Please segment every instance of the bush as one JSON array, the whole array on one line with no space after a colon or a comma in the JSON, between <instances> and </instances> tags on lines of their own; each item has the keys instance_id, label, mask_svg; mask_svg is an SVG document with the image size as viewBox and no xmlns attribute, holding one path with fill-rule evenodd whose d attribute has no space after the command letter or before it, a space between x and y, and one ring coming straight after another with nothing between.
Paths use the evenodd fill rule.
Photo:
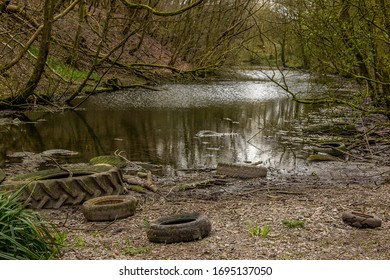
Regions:
<instances>
[{"instance_id":1,"label":"bush","mask_svg":"<svg viewBox=\"0 0 390 280\"><path fill-rule=\"evenodd\" d=\"M44 219L38 212L30 209L26 209L24 205L20 203L18 199L23 188L13 194L0 192L0 259L14 260L23 259L54 259L60 253L63 242L63 237L53 224Z\"/></svg>"}]
</instances>

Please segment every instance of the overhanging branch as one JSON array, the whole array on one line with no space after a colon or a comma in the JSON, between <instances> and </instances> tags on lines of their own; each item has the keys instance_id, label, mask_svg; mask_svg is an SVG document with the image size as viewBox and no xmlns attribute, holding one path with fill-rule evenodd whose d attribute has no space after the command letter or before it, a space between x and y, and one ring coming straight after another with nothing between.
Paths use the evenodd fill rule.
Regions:
<instances>
[{"instance_id":1,"label":"overhanging branch","mask_svg":"<svg viewBox=\"0 0 390 280\"><path fill-rule=\"evenodd\" d=\"M126 7L136 9L143 9L147 10L153 14L156 15L165 17L168 16L173 16L178 15L201 4L205 0L200 0L188 6L187 6L175 11L165 12L159 11L147 5L143 4L132 3L127 0L121 0L121 1Z\"/></svg>"}]
</instances>

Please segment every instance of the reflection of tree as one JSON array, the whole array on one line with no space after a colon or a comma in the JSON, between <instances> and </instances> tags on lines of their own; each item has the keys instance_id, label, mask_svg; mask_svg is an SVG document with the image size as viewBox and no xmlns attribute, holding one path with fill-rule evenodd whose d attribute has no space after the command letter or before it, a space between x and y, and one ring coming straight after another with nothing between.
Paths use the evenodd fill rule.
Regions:
<instances>
[{"instance_id":1,"label":"reflection of tree","mask_svg":"<svg viewBox=\"0 0 390 280\"><path fill-rule=\"evenodd\" d=\"M94 128L90 125L85 112L72 111L59 114L48 113L42 116L42 118L48 120L44 122L39 122L32 126L31 126L39 137L39 138L32 133L29 133L27 137L33 142L37 143L33 149L33 151L38 152L48 149L68 149L78 151L84 154L85 159L98 154L105 154L107 150L106 150L105 145L101 143L101 139L100 135L97 135ZM37 139L41 139L38 142Z\"/></svg>"},{"instance_id":2,"label":"reflection of tree","mask_svg":"<svg viewBox=\"0 0 390 280\"><path fill-rule=\"evenodd\" d=\"M107 154L107 152L104 146L105 145L102 145L99 137L95 134L94 130L88 123L85 118L84 114L81 114L76 111L75 112L75 116L77 116L81 121L84 125L87 130L88 134L89 136L90 134L90 140L91 138L95 149L94 150L96 155L105 154ZM76 133L78 132L76 129Z\"/></svg>"},{"instance_id":3,"label":"reflection of tree","mask_svg":"<svg viewBox=\"0 0 390 280\"><path fill-rule=\"evenodd\" d=\"M17 124L13 124L5 125L0 127L0 135L1 139L0 144L0 163L6 160L6 155L21 151L32 152L37 150L42 147L44 142L42 137L39 132L33 124L29 123L26 124L22 123ZM23 121L28 121L28 119L24 119Z\"/></svg>"}]
</instances>

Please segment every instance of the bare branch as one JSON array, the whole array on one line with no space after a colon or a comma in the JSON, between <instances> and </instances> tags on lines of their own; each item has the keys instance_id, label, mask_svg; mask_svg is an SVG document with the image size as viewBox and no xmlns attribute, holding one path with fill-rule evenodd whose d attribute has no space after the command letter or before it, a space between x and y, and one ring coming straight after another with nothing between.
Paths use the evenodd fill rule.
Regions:
<instances>
[{"instance_id":1,"label":"bare branch","mask_svg":"<svg viewBox=\"0 0 390 280\"><path fill-rule=\"evenodd\" d=\"M153 8L147 5L143 4L132 3L127 0L121 0L122 3L129 8L138 9L145 9L152 13L153 14L159 16L167 17L168 16L173 16L181 14L201 4L205 1L204 0L200 0L190 5L175 11L165 12L163 12L156 10Z\"/></svg>"}]
</instances>

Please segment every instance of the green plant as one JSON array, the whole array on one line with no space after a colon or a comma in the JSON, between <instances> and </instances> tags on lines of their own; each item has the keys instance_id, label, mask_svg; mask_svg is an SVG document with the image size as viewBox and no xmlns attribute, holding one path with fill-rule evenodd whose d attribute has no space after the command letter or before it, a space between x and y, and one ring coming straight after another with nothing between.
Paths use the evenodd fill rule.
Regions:
<instances>
[{"instance_id":1,"label":"green plant","mask_svg":"<svg viewBox=\"0 0 390 280\"><path fill-rule=\"evenodd\" d=\"M147 193L147 191L144 187L137 185L131 185L130 188L130 190L140 193Z\"/></svg>"},{"instance_id":2,"label":"green plant","mask_svg":"<svg viewBox=\"0 0 390 280\"><path fill-rule=\"evenodd\" d=\"M283 220L282 223L283 224L289 228L302 228L304 227L305 221L295 220L289 221L287 220Z\"/></svg>"},{"instance_id":3,"label":"green plant","mask_svg":"<svg viewBox=\"0 0 390 280\"><path fill-rule=\"evenodd\" d=\"M78 234L77 239L75 241L74 246L77 247L84 247L86 244L86 242L85 242L80 234Z\"/></svg>"},{"instance_id":4,"label":"green plant","mask_svg":"<svg viewBox=\"0 0 390 280\"><path fill-rule=\"evenodd\" d=\"M143 219L143 226L145 227L149 226L150 222L149 220L145 219Z\"/></svg>"},{"instance_id":5,"label":"green plant","mask_svg":"<svg viewBox=\"0 0 390 280\"><path fill-rule=\"evenodd\" d=\"M99 231L95 229L93 233L92 232L92 236L95 238L98 237L99 233Z\"/></svg>"},{"instance_id":6,"label":"green plant","mask_svg":"<svg viewBox=\"0 0 390 280\"><path fill-rule=\"evenodd\" d=\"M31 209L27 209L19 201L20 194L24 191L23 187L16 192L12 193L0 192L0 259L14 260L21 259L55 259L60 253L66 236L58 231L54 225L39 215L39 213Z\"/></svg>"},{"instance_id":7,"label":"green plant","mask_svg":"<svg viewBox=\"0 0 390 280\"><path fill-rule=\"evenodd\" d=\"M133 255L146 253L151 251L151 248L149 246L145 246L137 248L134 248L134 244L130 240L126 240L126 245L128 246L124 249L124 253L128 255Z\"/></svg>"},{"instance_id":8,"label":"green plant","mask_svg":"<svg viewBox=\"0 0 390 280\"><path fill-rule=\"evenodd\" d=\"M258 225L259 224L253 224L255 225L248 224L248 231L251 236L251 237L255 237L260 235L260 229Z\"/></svg>"},{"instance_id":9,"label":"green plant","mask_svg":"<svg viewBox=\"0 0 390 280\"><path fill-rule=\"evenodd\" d=\"M272 228L268 225L262 226L261 229L257 223L253 225L249 224L248 227L248 231L252 238L253 237L260 236L260 235L265 238L266 238L271 229Z\"/></svg>"},{"instance_id":10,"label":"green plant","mask_svg":"<svg viewBox=\"0 0 390 280\"><path fill-rule=\"evenodd\" d=\"M82 80L87 77L88 73L88 71L86 71L80 70L65 64L55 59L51 56L48 56L46 63L51 69L54 72L63 78L71 80ZM35 59L38 54L39 50L37 48L31 47L30 46L29 51L31 56ZM90 79L99 80L100 76L94 73L93 73L90 78Z\"/></svg>"},{"instance_id":11,"label":"green plant","mask_svg":"<svg viewBox=\"0 0 390 280\"><path fill-rule=\"evenodd\" d=\"M271 228L269 225L266 225L262 227L261 230L261 235L264 239L265 238L267 237L269 232L270 232Z\"/></svg>"}]
</instances>

